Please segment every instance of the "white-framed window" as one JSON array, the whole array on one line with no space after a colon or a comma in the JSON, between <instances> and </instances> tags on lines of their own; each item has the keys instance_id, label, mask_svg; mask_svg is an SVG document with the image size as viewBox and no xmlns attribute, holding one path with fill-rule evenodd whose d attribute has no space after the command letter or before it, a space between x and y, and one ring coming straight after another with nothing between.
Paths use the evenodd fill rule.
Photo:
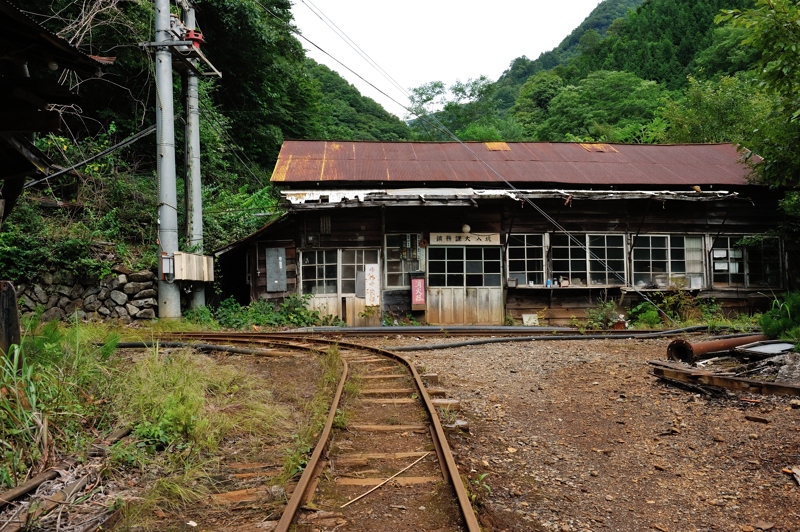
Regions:
<instances>
[{"instance_id":1,"label":"white-framed window","mask_svg":"<svg viewBox=\"0 0 800 532\"><path fill-rule=\"evenodd\" d=\"M518 286L529 285L544 285L546 276L545 257L546 234L511 234L508 240L508 278L516 278Z\"/></svg>"},{"instance_id":2,"label":"white-framed window","mask_svg":"<svg viewBox=\"0 0 800 532\"><path fill-rule=\"evenodd\" d=\"M625 252L625 235L591 235L587 235L589 251L589 271L590 285L626 285Z\"/></svg>"},{"instance_id":3,"label":"white-framed window","mask_svg":"<svg viewBox=\"0 0 800 532\"><path fill-rule=\"evenodd\" d=\"M450 246L446 247L428 247L428 284L432 287L502 287L502 255L500 247L460 246Z\"/></svg>"},{"instance_id":4,"label":"white-framed window","mask_svg":"<svg viewBox=\"0 0 800 532\"><path fill-rule=\"evenodd\" d=\"M379 259L379 252L375 249L343 249L341 252L341 294L355 294L357 291L357 286L358 272L365 272L365 264L377 264Z\"/></svg>"},{"instance_id":5,"label":"white-framed window","mask_svg":"<svg viewBox=\"0 0 800 532\"><path fill-rule=\"evenodd\" d=\"M633 273L632 284L639 288L665 288L669 286L677 286L682 288L699 289L704 286L703 237L695 235L641 235L634 238L632 251L633 265Z\"/></svg>"},{"instance_id":6,"label":"white-framed window","mask_svg":"<svg viewBox=\"0 0 800 532\"><path fill-rule=\"evenodd\" d=\"M552 270L552 276L559 280L567 280L571 286L623 285L626 273L625 262L625 236L620 234L597 234L573 235L581 244L564 234L553 234L551 238Z\"/></svg>"},{"instance_id":7,"label":"white-framed window","mask_svg":"<svg viewBox=\"0 0 800 532\"><path fill-rule=\"evenodd\" d=\"M781 287L781 261L780 247L778 239L772 238L762 240L756 244L745 246L738 245L743 236L720 236L715 239L711 252L714 288L735 287Z\"/></svg>"},{"instance_id":8,"label":"white-framed window","mask_svg":"<svg viewBox=\"0 0 800 532\"><path fill-rule=\"evenodd\" d=\"M420 270L420 261L424 260L424 250L418 246L422 236L417 233L409 234L387 234L385 238L385 260L386 282L387 288L411 288L409 272Z\"/></svg>"},{"instance_id":9,"label":"white-framed window","mask_svg":"<svg viewBox=\"0 0 800 532\"><path fill-rule=\"evenodd\" d=\"M337 294L338 256L338 250L314 250L302 252L302 266L301 270L302 278L302 289L304 294Z\"/></svg>"}]
</instances>

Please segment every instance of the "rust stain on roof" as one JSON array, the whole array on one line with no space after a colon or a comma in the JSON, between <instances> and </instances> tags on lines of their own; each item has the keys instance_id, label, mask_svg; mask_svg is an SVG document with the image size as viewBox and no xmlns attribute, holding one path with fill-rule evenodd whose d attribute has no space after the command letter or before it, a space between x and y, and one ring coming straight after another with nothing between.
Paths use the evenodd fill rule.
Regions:
<instances>
[{"instance_id":1,"label":"rust stain on roof","mask_svg":"<svg viewBox=\"0 0 800 532\"><path fill-rule=\"evenodd\" d=\"M511 151L511 149L506 142L485 142L486 149L490 151Z\"/></svg>"},{"instance_id":2,"label":"rust stain on roof","mask_svg":"<svg viewBox=\"0 0 800 532\"><path fill-rule=\"evenodd\" d=\"M590 152L599 152L603 153L610 152L617 153L618 151L612 146L608 144L593 143L589 144L585 143L580 143L581 147Z\"/></svg>"},{"instance_id":3,"label":"rust stain on roof","mask_svg":"<svg viewBox=\"0 0 800 532\"><path fill-rule=\"evenodd\" d=\"M634 186L685 187L708 185L741 186L747 185L748 168L742 163L742 156L732 144L650 145L554 143L481 143L433 142L285 141L271 181L289 184L329 181L352 185L390 181L394 183L423 183L427 186L492 183L505 186L503 180L517 184L562 184L571 186L612 185ZM502 146L500 150L489 149L496 144Z\"/></svg>"}]
</instances>

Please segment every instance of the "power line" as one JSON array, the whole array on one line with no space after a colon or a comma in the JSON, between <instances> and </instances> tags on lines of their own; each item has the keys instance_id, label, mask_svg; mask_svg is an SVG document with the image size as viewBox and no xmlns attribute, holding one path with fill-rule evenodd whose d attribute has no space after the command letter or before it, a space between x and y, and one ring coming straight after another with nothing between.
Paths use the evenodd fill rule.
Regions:
<instances>
[{"instance_id":1,"label":"power line","mask_svg":"<svg viewBox=\"0 0 800 532\"><path fill-rule=\"evenodd\" d=\"M201 113L210 123L212 128L223 137L227 137L229 141L224 138L222 139L237 159L255 179L261 187L265 186L261 179L256 175L248 164L244 162L237 152L237 149L241 151L245 158L252 164L255 164L248 158L246 153L235 141L218 121L213 116L209 110L205 108L205 105L202 101L198 100L200 104L199 109Z\"/></svg>"},{"instance_id":2,"label":"power line","mask_svg":"<svg viewBox=\"0 0 800 532\"><path fill-rule=\"evenodd\" d=\"M657 305L634 285L628 282L623 275L611 268L609 264L592 252L590 248L562 226L543 209L525 195L489 163L472 150L467 144L460 139L433 115L428 114L422 115L396 100L385 92L353 70L322 48L304 36L299 31L261 4L258 0L254 0L257 5L288 28L294 33L332 59L354 75L416 117L423 120L430 120L435 128L463 146L493 174L497 176L511 191L519 193L521 198L541 215L560 232L567 236L569 240L586 252L588 257L599 262L604 267L606 271L621 281L624 286L632 288L639 296L663 313ZM346 41L354 42L350 38L346 36ZM375 67L382 70L375 62ZM675 321L665 313L671 321ZM305 0L300 0L305 4ZM370 63L374 63L370 58Z\"/></svg>"},{"instance_id":3,"label":"power line","mask_svg":"<svg viewBox=\"0 0 800 532\"><path fill-rule=\"evenodd\" d=\"M117 150L132 144L156 131L155 125L135 134L119 143L112 146L95 155L88 158L65 169L59 171L40 179L25 184L23 188L27 189L41 183L73 171L90 163L97 159L101 158L110 154Z\"/></svg>"}]
</instances>

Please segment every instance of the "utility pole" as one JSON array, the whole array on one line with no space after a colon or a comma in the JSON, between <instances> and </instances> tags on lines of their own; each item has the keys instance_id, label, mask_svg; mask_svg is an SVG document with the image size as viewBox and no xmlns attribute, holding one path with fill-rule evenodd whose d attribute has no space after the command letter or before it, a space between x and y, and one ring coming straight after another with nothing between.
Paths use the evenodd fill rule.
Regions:
<instances>
[{"instance_id":1,"label":"utility pole","mask_svg":"<svg viewBox=\"0 0 800 532\"><path fill-rule=\"evenodd\" d=\"M158 300L159 318L181 318L179 285L173 282L174 264L172 258L179 249L175 159L174 115L172 75L172 53L166 43L173 40L170 31L170 0L155 0L155 29L156 63L155 67L157 91L156 112L157 134L158 190L158 233L160 257L159 266Z\"/></svg>"},{"instance_id":2,"label":"utility pole","mask_svg":"<svg viewBox=\"0 0 800 532\"><path fill-rule=\"evenodd\" d=\"M201 186L200 155L199 103L198 86L198 77L194 70L187 69L184 76L186 97L185 162L186 167L185 188L187 237L193 253L203 254L203 247L202 191ZM196 38L198 47L202 37L195 33L196 26L194 5L189 1L185 1L183 6L184 24L187 35L186 40L192 40ZM203 282L197 282L193 288L192 308L205 306L205 288ZM189 61L196 67L197 63L196 58Z\"/></svg>"}]
</instances>

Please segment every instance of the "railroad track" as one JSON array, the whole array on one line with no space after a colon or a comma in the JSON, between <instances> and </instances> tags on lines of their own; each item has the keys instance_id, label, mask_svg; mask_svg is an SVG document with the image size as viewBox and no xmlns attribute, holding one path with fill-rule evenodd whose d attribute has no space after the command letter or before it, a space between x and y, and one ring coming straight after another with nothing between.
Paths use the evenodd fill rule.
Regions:
<instances>
[{"instance_id":1,"label":"railroad track","mask_svg":"<svg viewBox=\"0 0 800 532\"><path fill-rule=\"evenodd\" d=\"M212 349L214 345L231 346L236 349L275 356L285 355L294 350L322 351L336 345L343 364L342 376L329 411L326 425L275 530L288 531L292 525L324 530L344 526L349 530L389 530L398 527L398 517L403 523L402 529L428 530L437 529L480 531L479 525L446 438L437 409L452 410L458 403L440 398L442 390L429 390L415 367L400 355L378 348L323 338L282 334L179 333L161 337L161 341L172 342L179 341ZM357 382L358 393L341 403L346 382ZM335 420L343 415L348 419L344 428L334 429ZM373 511L378 506L384 511Z\"/></svg>"}]
</instances>

